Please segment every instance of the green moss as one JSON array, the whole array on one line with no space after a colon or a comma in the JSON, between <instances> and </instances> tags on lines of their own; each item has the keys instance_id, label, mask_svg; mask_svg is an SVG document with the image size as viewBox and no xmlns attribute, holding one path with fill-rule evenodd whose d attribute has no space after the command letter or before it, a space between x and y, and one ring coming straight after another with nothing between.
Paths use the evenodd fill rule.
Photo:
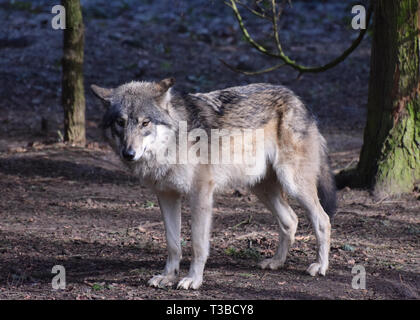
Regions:
<instances>
[{"instance_id":1,"label":"green moss","mask_svg":"<svg viewBox=\"0 0 420 320\"><path fill-rule=\"evenodd\" d=\"M359 178L362 185L373 187L376 193L399 194L412 191L416 182L420 179L420 167L419 134L420 126L419 117L420 95L418 91L418 86L420 78L419 72L418 1L414 0L388 1L383 0L378 2L375 7L376 16L375 31L372 52L372 67L369 91L368 112L368 119L365 131L363 148L355 177Z\"/></svg>"},{"instance_id":2,"label":"green moss","mask_svg":"<svg viewBox=\"0 0 420 320\"><path fill-rule=\"evenodd\" d=\"M413 189L415 182L420 179L420 154L418 134L420 125L418 115L418 107L420 103L418 95L415 100L407 104L406 108L407 112L405 115L390 132L384 145L382 152L383 157L378 164L378 172L376 176L375 190L389 194L397 194L409 192Z\"/></svg>"}]
</instances>

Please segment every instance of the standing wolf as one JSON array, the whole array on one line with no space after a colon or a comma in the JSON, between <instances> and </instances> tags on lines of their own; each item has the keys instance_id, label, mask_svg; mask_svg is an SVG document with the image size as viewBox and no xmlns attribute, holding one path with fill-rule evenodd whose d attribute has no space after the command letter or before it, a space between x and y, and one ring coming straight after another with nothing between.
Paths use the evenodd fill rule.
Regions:
<instances>
[{"instance_id":1,"label":"standing wolf","mask_svg":"<svg viewBox=\"0 0 420 320\"><path fill-rule=\"evenodd\" d=\"M326 142L320 133L314 119L297 96L285 87L266 84L254 84L205 93L193 94L180 94L172 91L174 79L165 79L159 82L132 82L113 89L106 89L91 85L94 94L104 102L106 109L102 125L111 144L124 163L149 187L156 193L164 220L168 253L166 265L163 273L150 279L149 285L157 287L171 286L177 280L181 255L181 197L186 194L191 210L192 247L193 255L188 276L178 281L178 288L197 289L202 285L204 268L209 252L209 241L211 225L213 193L229 186L246 186L261 200L274 215L279 225L279 244L275 256L260 263L262 268L278 269L284 265L289 248L293 244L298 222L297 216L287 202L287 195L295 199L305 208L315 231L317 242L317 259L306 271L311 275L326 275L330 242L330 218L336 210L335 184L328 163ZM181 161L186 152L176 147L187 146L187 154L197 143L206 146L205 138L217 131L221 137L246 129L263 131L263 143L257 144L256 138L248 139L248 144L255 148L257 154L252 174L248 173L246 164L220 162L218 152L224 148L212 147L199 150L200 155L208 155L213 161ZM242 153L247 146L244 142L232 150L228 148L228 155L235 156ZM198 130L204 131L204 135L191 139L188 134ZM226 147L234 146L230 136ZM187 135L181 135L182 123Z\"/></svg>"}]
</instances>

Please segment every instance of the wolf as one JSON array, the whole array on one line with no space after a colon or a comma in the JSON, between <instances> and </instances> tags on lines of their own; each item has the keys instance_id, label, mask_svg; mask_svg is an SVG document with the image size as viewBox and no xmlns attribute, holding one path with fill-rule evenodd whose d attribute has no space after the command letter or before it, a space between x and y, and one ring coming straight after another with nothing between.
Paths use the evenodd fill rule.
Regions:
<instances>
[{"instance_id":1,"label":"wolf","mask_svg":"<svg viewBox=\"0 0 420 320\"><path fill-rule=\"evenodd\" d=\"M102 123L105 135L122 161L143 184L152 189L157 196L164 223L168 255L163 272L151 278L147 283L154 287L165 287L177 284L178 289L197 289L202 285L204 268L209 252L213 195L230 187L247 187L272 212L278 223L278 247L273 257L262 260L260 267L274 270L282 267L285 263L289 248L294 242L298 219L288 202L288 197L295 199L305 210L314 229L317 242L317 259L306 270L311 276L325 275L328 268L331 226L330 219L336 211L336 190L333 176L330 168L326 141L320 133L315 118L300 99L289 89L283 86L261 83L240 86L204 93L181 93L173 90L174 78L167 78L160 81L134 81L110 89L92 85L92 92L106 105ZM169 158L168 150L183 144L190 148L199 143L205 147L205 135L190 139L180 134L182 122L187 134L199 129L209 135L215 130L225 130L228 134L234 130L259 130L263 132L263 143L257 144L254 135L247 143L257 149L252 175L247 173L247 164L209 161L181 162L181 157L185 156L185 150L176 149ZM181 257L181 200L183 196L189 201L191 216L192 259L188 275L179 280L179 269ZM228 155L238 155L247 146L243 145L228 151ZM210 148L211 155L220 149Z\"/></svg>"}]
</instances>

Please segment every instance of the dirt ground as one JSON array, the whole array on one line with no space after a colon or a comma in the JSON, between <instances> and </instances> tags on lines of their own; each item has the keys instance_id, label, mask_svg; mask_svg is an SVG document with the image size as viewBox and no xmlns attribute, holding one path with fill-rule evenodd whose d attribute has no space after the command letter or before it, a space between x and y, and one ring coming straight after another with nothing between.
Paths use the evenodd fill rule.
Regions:
<instances>
[{"instance_id":1,"label":"dirt ground","mask_svg":"<svg viewBox=\"0 0 420 320\"><path fill-rule=\"evenodd\" d=\"M303 272L315 258L315 237L303 211L294 205L300 220L296 240L284 269L276 271L259 270L256 265L263 257L273 255L277 243L276 224L270 213L248 192L231 190L215 198L211 251L202 288L197 291L147 288L147 280L163 268L166 257L163 225L155 197L124 170L103 140L98 126L103 110L87 89L87 148L77 148L62 143L61 77L60 68L62 32L51 28L51 1L0 1L0 113L0 299L419 299L420 275L419 251L420 219L419 192L398 198L374 199L367 191L346 189L338 191L339 209L333 223L329 273L324 277L310 277ZM254 52L242 37L229 8L217 0L118 1L82 0L86 24L85 87L93 83L105 86L114 86L130 80L155 80L174 75L179 90L205 91L254 82L285 83L299 94L318 118L320 127L329 144L333 167L335 171L356 164L361 146L365 121L369 67L370 37L341 65L325 73L303 76L297 80L295 71L285 68L269 74L250 77L231 72L220 63L220 58L242 68L257 69L277 63ZM350 1L295 1L282 17L280 36L287 51L297 61L310 65L325 63L341 53L358 34L348 26L351 16ZM182 231L183 261L181 265L181 277L187 273L190 257L189 208L184 205ZM66 290L52 290L53 265L64 265L66 272ZM352 267L362 265L366 271L366 289L352 289ZM250 20L250 30L263 43L269 44L270 26Z\"/></svg>"}]
</instances>

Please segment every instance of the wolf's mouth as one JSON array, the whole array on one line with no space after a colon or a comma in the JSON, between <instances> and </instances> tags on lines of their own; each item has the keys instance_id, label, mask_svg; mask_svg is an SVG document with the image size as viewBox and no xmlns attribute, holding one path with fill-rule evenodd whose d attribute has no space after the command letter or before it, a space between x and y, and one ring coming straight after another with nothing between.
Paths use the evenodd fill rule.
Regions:
<instances>
[{"instance_id":1,"label":"wolf's mouth","mask_svg":"<svg viewBox=\"0 0 420 320\"><path fill-rule=\"evenodd\" d=\"M144 147L142 151L143 152L136 152L135 151L134 156L130 157L125 157L122 150L120 153L120 158L124 161L128 163L136 162L142 158L146 151L146 147Z\"/></svg>"}]
</instances>

